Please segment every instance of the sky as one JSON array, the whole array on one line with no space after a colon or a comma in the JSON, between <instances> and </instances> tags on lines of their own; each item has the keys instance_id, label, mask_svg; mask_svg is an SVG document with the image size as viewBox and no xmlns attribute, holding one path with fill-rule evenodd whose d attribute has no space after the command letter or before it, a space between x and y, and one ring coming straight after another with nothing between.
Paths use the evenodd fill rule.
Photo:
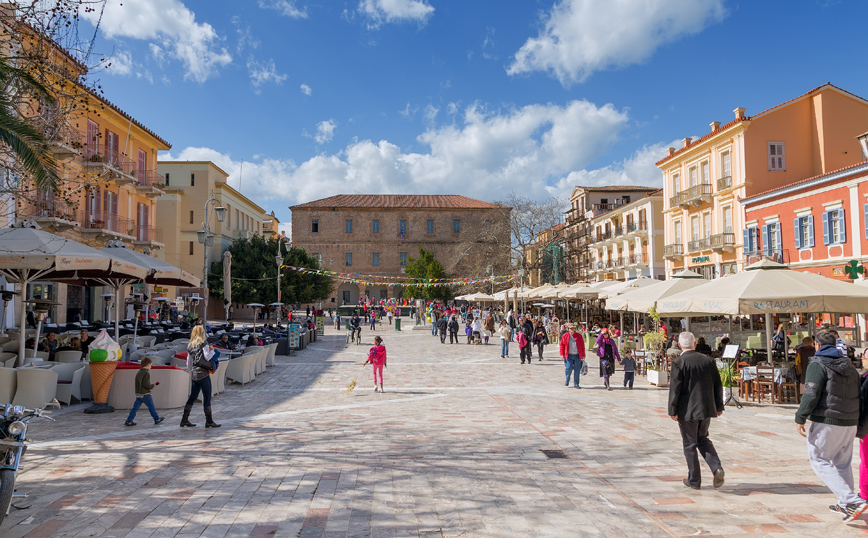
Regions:
<instances>
[{"instance_id":1,"label":"sky","mask_svg":"<svg viewBox=\"0 0 868 538\"><path fill-rule=\"evenodd\" d=\"M259 0L108 0L104 11L84 14L84 29L100 24L95 51L109 59L90 76L99 80L106 97L173 145L161 160L211 160L229 174L229 183L269 212L273 210L288 234L292 205L343 193L460 194L496 203L512 192L539 199L554 195L566 204L574 186L622 184L661 186L663 178L654 163L683 138L708 133L710 121L731 121L735 107L744 106L750 116L828 82L868 98L864 21L868 18L868 2L853 0Z\"/></svg>"}]
</instances>

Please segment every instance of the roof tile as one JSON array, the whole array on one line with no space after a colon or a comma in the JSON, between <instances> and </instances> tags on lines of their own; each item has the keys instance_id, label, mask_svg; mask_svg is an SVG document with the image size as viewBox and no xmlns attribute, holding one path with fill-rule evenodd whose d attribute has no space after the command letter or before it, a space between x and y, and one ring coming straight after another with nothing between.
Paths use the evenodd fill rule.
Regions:
<instances>
[{"instance_id":1,"label":"roof tile","mask_svg":"<svg viewBox=\"0 0 868 538\"><path fill-rule=\"evenodd\" d=\"M385 209L389 208L448 209L501 209L508 206L474 199L459 195L403 195L387 194L383 195L367 194L341 194L296 205L290 207L290 210L301 209L326 208L378 208Z\"/></svg>"}]
</instances>

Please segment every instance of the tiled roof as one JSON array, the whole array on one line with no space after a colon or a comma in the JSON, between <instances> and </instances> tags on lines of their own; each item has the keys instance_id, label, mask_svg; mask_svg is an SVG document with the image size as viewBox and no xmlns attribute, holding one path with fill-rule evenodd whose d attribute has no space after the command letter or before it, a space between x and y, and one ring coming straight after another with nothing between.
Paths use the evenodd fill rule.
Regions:
<instances>
[{"instance_id":1,"label":"tiled roof","mask_svg":"<svg viewBox=\"0 0 868 538\"><path fill-rule=\"evenodd\" d=\"M658 167L665 162L686 151L704 142L710 138L731 127L739 123L750 121L753 117L746 116L742 119L735 119L724 125L722 125L715 130L693 141L688 145L679 149L673 153L656 162Z\"/></svg>"},{"instance_id":2,"label":"tiled roof","mask_svg":"<svg viewBox=\"0 0 868 538\"><path fill-rule=\"evenodd\" d=\"M648 194L648 196L662 196L664 192L664 191L662 188Z\"/></svg>"},{"instance_id":3,"label":"tiled roof","mask_svg":"<svg viewBox=\"0 0 868 538\"><path fill-rule=\"evenodd\" d=\"M86 86L79 86L89 94L111 108L125 118L163 144L169 149L173 146L167 141L148 128L143 124L121 109L113 103Z\"/></svg>"},{"instance_id":4,"label":"tiled roof","mask_svg":"<svg viewBox=\"0 0 868 538\"><path fill-rule=\"evenodd\" d=\"M615 185L611 186L600 187L580 186L576 187L589 192L610 192L633 191L653 191L658 190L658 187L637 186L629 185Z\"/></svg>"},{"instance_id":5,"label":"tiled roof","mask_svg":"<svg viewBox=\"0 0 868 538\"><path fill-rule=\"evenodd\" d=\"M290 210L314 208L382 208L455 209L497 209L507 207L503 205L477 200L459 195L401 195L341 194L301 204L290 206Z\"/></svg>"},{"instance_id":6,"label":"tiled roof","mask_svg":"<svg viewBox=\"0 0 868 538\"><path fill-rule=\"evenodd\" d=\"M848 170L865 166L866 162L863 161L846 166L839 169L800 180L755 194L740 200L742 204L750 203L759 197L765 197L770 194L780 192L796 190L800 185L812 183L816 180L825 178L828 176L837 176ZM807 186L814 186L812 185L804 185Z\"/></svg>"}]
</instances>

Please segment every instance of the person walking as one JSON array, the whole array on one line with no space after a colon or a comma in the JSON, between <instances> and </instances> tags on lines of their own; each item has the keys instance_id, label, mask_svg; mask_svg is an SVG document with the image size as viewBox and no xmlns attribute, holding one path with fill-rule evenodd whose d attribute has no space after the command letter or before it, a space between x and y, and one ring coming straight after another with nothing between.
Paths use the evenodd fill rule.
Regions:
<instances>
[{"instance_id":1,"label":"person walking","mask_svg":"<svg viewBox=\"0 0 868 538\"><path fill-rule=\"evenodd\" d=\"M508 353L510 340L511 336L511 329L505 319L501 321L501 323L498 332L501 339L501 358L508 357Z\"/></svg>"},{"instance_id":2,"label":"person walking","mask_svg":"<svg viewBox=\"0 0 868 538\"><path fill-rule=\"evenodd\" d=\"M192 329L190 341L188 345L187 370L190 374L192 384L192 388L183 410L183 414L180 425L182 427L193 427L197 425L190 422L189 418L193 405L196 401L201 390L204 412L206 419L206 428L216 428L222 426L213 421L211 404L212 388L210 373L211 368L203 368L204 363L211 362L206 356L206 351L210 351L203 325L198 325Z\"/></svg>"},{"instance_id":3,"label":"person walking","mask_svg":"<svg viewBox=\"0 0 868 538\"><path fill-rule=\"evenodd\" d=\"M376 330L377 317L375 313L373 312L372 311L369 317L370 324L370 328L371 332Z\"/></svg>"},{"instance_id":4,"label":"person walking","mask_svg":"<svg viewBox=\"0 0 868 538\"><path fill-rule=\"evenodd\" d=\"M549 344L549 340L546 328L540 321L537 321L534 328L533 339L534 343L537 347L538 353L538 361L543 361L543 352L545 345Z\"/></svg>"},{"instance_id":5,"label":"person walking","mask_svg":"<svg viewBox=\"0 0 868 538\"><path fill-rule=\"evenodd\" d=\"M511 329L510 342L512 342L514 337L517 324L515 315L513 311L509 310L507 317L507 322Z\"/></svg>"},{"instance_id":6,"label":"person walking","mask_svg":"<svg viewBox=\"0 0 868 538\"><path fill-rule=\"evenodd\" d=\"M709 437L710 420L721 415L724 409L722 381L713 358L695 351L695 336L690 332L680 332L678 343L683 352L671 363L668 414L673 420L678 422L688 469L688 477L682 481L685 486L698 490L701 486L701 473L697 449L713 472L713 488L720 488L724 483L725 473L715 448Z\"/></svg>"},{"instance_id":7,"label":"person walking","mask_svg":"<svg viewBox=\"0 0 868 538\"><path fill-rule=\"evenodd\" d=\"M616 342L609 335L608 329L603 328L596 340L597 355L600 359L600 376L604 381L604 385L607 390L611 391L610 378L615 372L615 361L621 361Z\"/></svg>"},{"instance_id":8,"label":"person walking","mask_svg":"<svg viewBox=\"0 0 868 538\"><path fill-rule=\"evenodd\" d=\"M564 361L566 378L565 386L569 386L571 371L573 374L573 378L574 388L580 389L580 380L585 354L585 344L582 335L577 332L575 325L570 324L568 328L568 332L563 334L560 339L559 345L560 355Z\"/></svg>"},{"instance_id":9,"label":"person walking","mask_svg":"<svg viewBox=\"0 0 868 538\"><path fill-rule=\"evenodd\" d=\"M520 356L523 365L526 358L528 364L530 364L532 360L532 353L533 325L529 318L525 316L521 316L519 319L518 331L523 333L525 344L523 345L519 342L520 352Z\"/></svg>"},{"instance_id":10,"label":"person walking","mask_svg":"<svg viewBox=\"0 0 868 538\"><path fill-rule=\"evenodd\" d=\"M135 401L124 424L126 426L136 426L134 420L138 411L143 404L147 407L156 426L165 420L157 413L151 393L151 390L161 383L157 382L151 384L149 375L152 364L152 360L148 357L142 357L140 364L140 368L135 378Z\"/></svg>"},{"instance_id":11,"label":"person walking","mask_svg":"<svg viewBox=\"0 0 868 538\"><path fill-rule=\"evenodd\" d=\"M448 328L450 341L450 344L458 343L458 336L459 324L454 314L450 320L448 324Z\"/></svg>"},{"instance_id":12,"label":"person walking","mask_svg":"<svg viewBox=\"0 0 868 538\"><path fill-rule=\"evenodd\" d=\"M382 342L382 338L378 335L374 337L374 346L370 348L368 358L363 366L368 364L372 364L373 368L374 388L374 392L384 392L383 370L386 366L387 359L386 354L386 349ZM377 384L379 378L379 388Z\"/></svg>"},{"instance_id":13,"label":"person walking","mask_svg":"<svg viewBox=\"0 0 868 538\"><path fill-rule=\"evenodd\" d=\"M798 433L807 439L809 461L813 470L837 498L837 504L829 506L830 510L842 516L845 523L859 517L868 507L868 503L855 493L851 465L854 441L860 416L860 390L861 378L849 359L836 346L836 336L830 332L821 332L815 338L816 352L807 367L805 388L795 420ZM805 424L807 420L812 422L806 434Z\"/></svg>"},{"instance_id":14,"label":"person walking","mask_svg":"<svg viewBox=\"0 0 868 538\"><path fill-rule=\"evenodd\" d=\"M484 340L485 344L489 344L489 338L493 336L495 329L495 321L490 311L485 318L484 325Z\"/></svg>"},{"instance_id":15,"label":"person walking","mask_svg":"<svg viewBox=\"0 0 868 538\"><path fill-rule=\"evenodd\" d=\"M439 333L441 344L445 343L445 341L447 334L447 330L448 321L445 315L442 315L437 322L437 326Z\"/></svg>"},{"instance_id":16,"label":"person walking","mask_svg":"<svg viewBox=\"0 0 868 538\"><path fill-rule=\"evenodd\" d=\"M437 337L438 330L438 326L439 314L437 310L432 308L429 314L431 320L432 330L432 335Z\"/></svg>"},{"instance_id":17,"label":"person walking","mask_svg":"<svg viewBox=\"0 0 868 538\"><path fill-rule=\"evenodd\" d=\"M626 389L628 386L631 391L633 387L636 364L632 349L627 348L622 359L622 363L624 367L624 380L623 384Z\"/></svg>"}]
</instances>

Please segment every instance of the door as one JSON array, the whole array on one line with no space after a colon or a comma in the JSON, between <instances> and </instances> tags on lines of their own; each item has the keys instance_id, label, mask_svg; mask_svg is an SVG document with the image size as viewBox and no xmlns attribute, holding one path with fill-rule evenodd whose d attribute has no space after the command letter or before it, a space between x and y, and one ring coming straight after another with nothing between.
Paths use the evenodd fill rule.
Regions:
<instances>
[{"instance_id":1,"label":"door","mask_svg":"<svg viewBox=\"0 0 868 538\"><path fill-rule=\"evenodd\" d=\"M145 152L139 149L138 154L138 164L136 177L139 183L144 183L146 179L145 173L147 166L147 156Z\"/></svg>"}]
</instances>

